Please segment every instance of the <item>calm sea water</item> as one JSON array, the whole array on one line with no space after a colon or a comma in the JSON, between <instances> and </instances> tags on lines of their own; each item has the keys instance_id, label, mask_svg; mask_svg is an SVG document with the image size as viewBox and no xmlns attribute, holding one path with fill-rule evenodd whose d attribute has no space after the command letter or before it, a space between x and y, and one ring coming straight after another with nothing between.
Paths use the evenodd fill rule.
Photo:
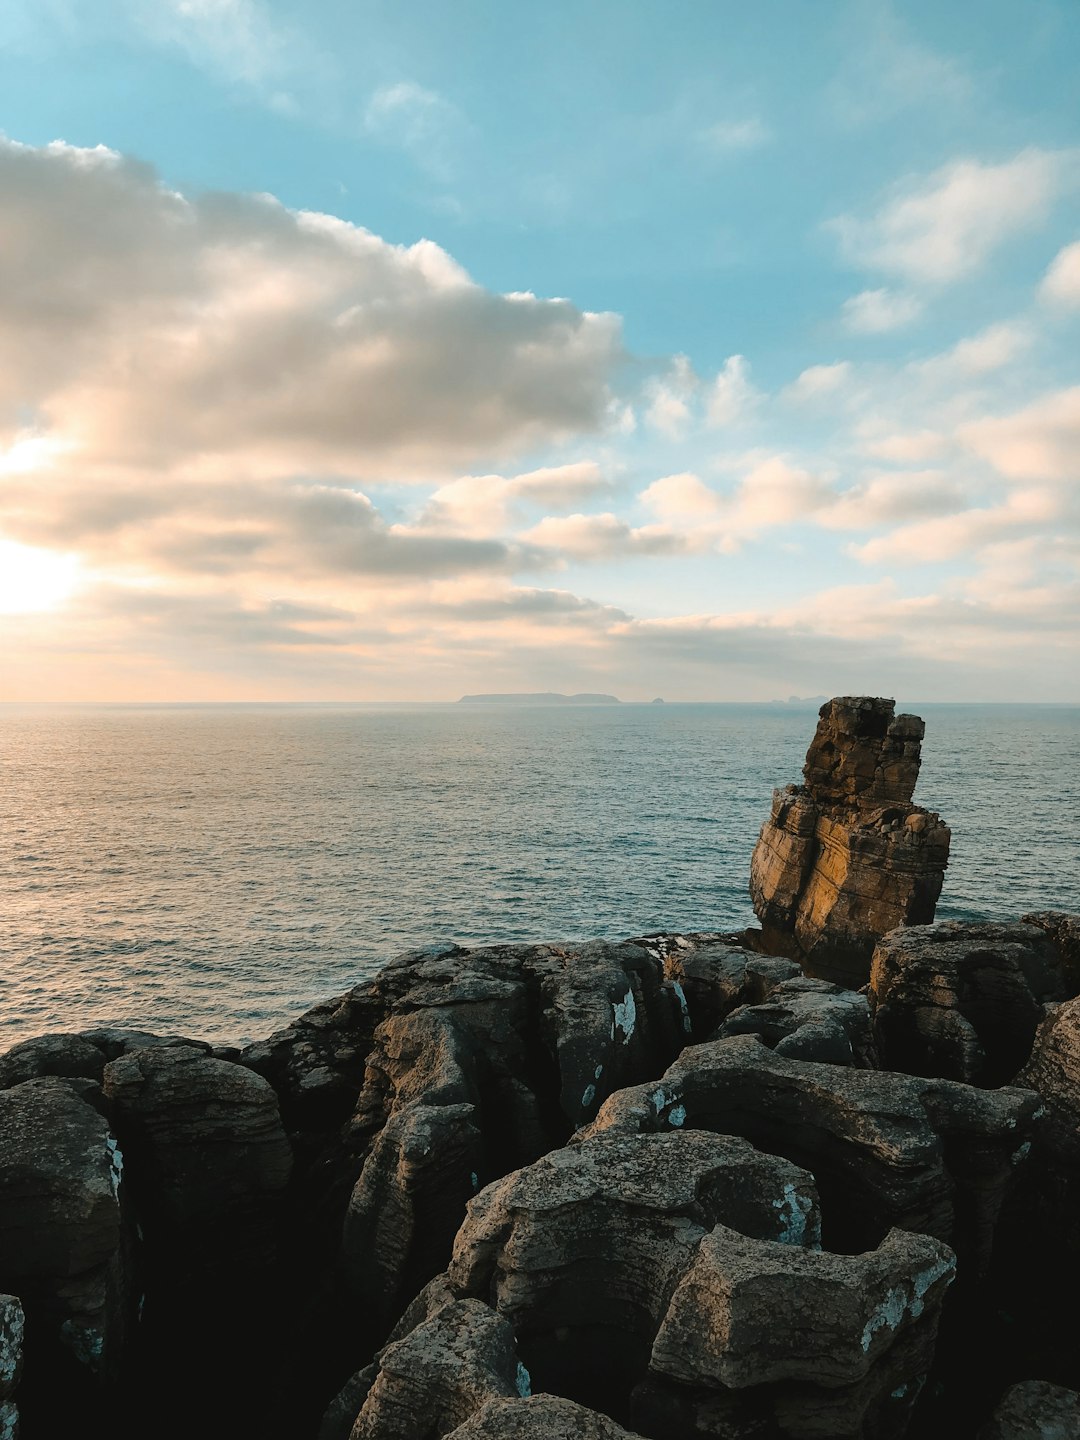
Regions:
<instances>
[{"instance_id":1,"label":"calm sea water","mask_svg":"<svg viewBox=\"0 0 1080 1440\"><path fill-rule=\"evenodd\" d=\"M237 1044L264 1034L317 1001L370 976L395 952L420 944L629 936L658 929L738 928L754 921L747 894L748 860L774 786L796 780L817 716L796 706L672 705L567 709L472 707L0 707L0 1048L39 1032L117 1022ZM937 918L1013 917L1035 908L1080 909L1080 708L905 705L928 720L918 799L953 826L953 853Z\"/></svg>"}]
</instances>

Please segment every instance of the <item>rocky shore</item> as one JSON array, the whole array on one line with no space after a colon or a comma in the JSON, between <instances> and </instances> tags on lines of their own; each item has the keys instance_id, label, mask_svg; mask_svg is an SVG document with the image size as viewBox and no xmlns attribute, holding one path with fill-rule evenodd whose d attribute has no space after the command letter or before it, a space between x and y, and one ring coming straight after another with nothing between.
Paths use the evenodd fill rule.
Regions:
<instances>
[{"instance_id":1,"label":"rocky shore","mask_svg":"<svg viewBox=\"0 0 1080 1440\"><path fill-rule=\"evenodd\" d=\"M1080 917L1063 912L1019 916L1013 924L932 924L951 839L939 817L912 803L924 726L885 700L855 697L825 704L800 785L778 790L751 864L751 890L761 927L738 934L658 934L615 943L442 947L391 958L378 975L242 1051L117 1028L41 1036L0 1055L0 1437L246 1436L287 1440L862 1440L941 1436L993 1440L1080 1435L1080 1337L1070 1304L1080 1269Z\"/></svg>"}]
</instances>

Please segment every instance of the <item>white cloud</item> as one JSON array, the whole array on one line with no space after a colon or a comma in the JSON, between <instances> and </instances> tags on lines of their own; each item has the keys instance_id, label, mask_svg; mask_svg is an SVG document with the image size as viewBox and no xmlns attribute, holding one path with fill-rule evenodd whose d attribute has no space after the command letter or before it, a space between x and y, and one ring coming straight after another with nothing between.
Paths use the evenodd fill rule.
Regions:
<instances>
[{"instance_id":1,"label":"white cloud","mask_svg":"<svg viewBox=\"0 0 1080 1440\"><path fill-rule=\"evenodd\" d=\"M128 0L137 26L153 42L181 49L193 63L232 81L261 91L275 109L290 111L296 103L283 87L294 69L300 50L306 50L299 36L280 27L258 0Z\"/></svg>"},{"instance_id":2,"label":"white cloud","mask_svg":"<svg viewBox=\"0 0 1080 1440\"><path fill-rule=\"evenodd\" d=\"M1006 476L1018 479L1080 480L1080 385L1044 396L1020 410L1006 416L988 417L961 426L958 433L959 440Z\"/></svg>"},{"instance_id":3,"label":"white cloud","mask_svg":"<svg viewBox=\"0 0 1080 1440\"><path fill-rule=\"evenodd\" d=\"M905 182L866 220L847 215L830 222L848 259L857 266L896 275L913 284L937 284L955 281L976 271L1000 245L1017 233L1041 223L1064 184L1067 170L1075 165L1071 154L1028 148L1009 161L989 165L968 159L951 162L924 179Z\"/></svg>"},{"instance_id":4,"label":"white cloud","mask_svg":"<svg viewBox=\"0 0 1080 1440\"><path fill-rule=\"evenodd\" d=\"M1080 240L1063 248L1052 262L1040 286L1039 297L1048 303L1055 303L1070 307L1080 306Z\"/></svg>"},{"instance_id":5,"label":"white cloud","mask_svg":"<svg viewBox=\"0 0 1080 1440\"><path fill-rule=\"evenodd\" d=\"M721 152L742 151L759 148L772 138L769 128L756 116L742 119L719 122L707 127L700 132L700 139L710 150Z\"/></svg>"},{"instance_id":6,"label":"white cloud","mask_svg":"<svg viewBox=\"0 0 1080 1440\"><path fill-rule=\"evenodd\" d=\"M467 127L458 108L439 94L412 81L407 80L380 87L371 96L364 113L364 128L367 133L383 142L405 149L421 167L443 181L451 178L454 167L454 152Z\"/></svg>"},{"instance_id":7,"label":"white cloud","mask_svg":"<svg viewBox=\"0 0 1080 1440\"><path fill-rule=\"evenodd\" d=\"M1052 527L1061 513L1060 498L1045 490L1033 489L1012 493L1002 505L987 507L978 507L905 526L853 548L851 553L863 563L877 565L898 561L910 564L941 562L963 555L971 556L989 544Z\"/></svg>"},{"instance_id":8,"label":"white cloud","mask_svg":"<svg viewBox=\"0 0 1080 1440\"><path fill-rule=\"evenodd\" d=\"M922 312L922 303L914 296L882 289L865 290L845 301L842 307L843 323L848 330L857 334L873 334L884 333L901 328L916 319Z\"/></svg>"},{"instance_id":9,"label":"white cloud","mask_svg":"<svg viewBox=\"0 0 1080 1440\"><path fill-rule=\"evenodd\" d=\"M706 400L706 412L708 423L716 427L735 425L745 421L759 404L762 397L749 380L749 368L744 357L737 354L729 357L709 388Z\"/></svg>"},{"instance_id":10,"label":"white cloud","mask_svg":"<svg viewBox=\"0 0 1080 1440\"><path fill-rule=\"evenodd\" d=\"M702 547L703 542L661 526L634 527L612 513L576 514L564 517L546 517L519 537L523 543L554 552L560 557L564 556L583 561L603 559L630 554L675 554Z\"/></svg>"},{"instance_id":11,"label":"white cloud","mask_svg":"<svg viewBox=\"0 0 1080 1440\"><path fill-rule=\"evenodd\" d=\"M492 294L473 282L445 251L428 241L399 247L333 217L290 211L270 197L216 193L190 200L162 186L148 167L105 150L83 150L60 144L38 149L0 141L0 181L9 285L0 296L0 445L36 413L42 433L72 446L71 465L153 467L160 478L170 467L225 459L249 472L439 477L486 457L607 426L613 396L608 380L622 355L617 317L583 313L567 301Z\"/></svg>"},{"instance_id":12,"label":"white cloud","mask_svg":"<svg viewBox=\"0 0 1080 1440\"><path fill-rule=\"evenodd\" d=\"M663 521L670 522L692 520L717 514L724 507L721 496L705 484L696 474L685 472L663 477L652 483L640 494L639 499Z\"/></svg>"},{"instance_id":13,"label":"white cloud","mask_svg":"<svg viewBox=\"0 0 1080 1440\"><path fill-rule=\"evenodd\" d=\"M420 521L420 527L446 533L492 536L503 532L515 514L527 504L549 508L576 505L611 488L596 462L579 462L555 467L548 467L510 477L498 475L464 476L438 488L430 497Z\"/></svg>"},{"instance_id":14,"label":"white cloud","mask_svg":"<svg viewBox=\"0 0 1080 1440\"><path fill-rule=\"evenodd\" d=\"M921 430L916 432L888 434L879 438L866 440L863 447L867 453L885 460L907 463L923 461L939 455L948 445L946 437L934 430Z\"/></svg>"},{"instance_id":15,"label":"white cloud","mask_svg":"<svg viewBox=\"0 0 1080 1440\"><path fill-rule=\"evenodd\" d=\"M679 354L673 357L668 370L663 377L653 380L649 388L649 402L644 417L650 425L672 439L681 437L692 418L692 403L700 388L700 382L687 356Z\"/></svg>"},{"instance_id":16,"label":"white cloud","mask_svg":"<svg viewBox=\"0 0 1080 1440\"><path fill-rule=\"evenodd\" d=\"M962 339L947 351L923 361L913 362L909 369L920 377L940 383L947 380L961 381L967 378L990 373L1012 363L1032 345L1034 336L1027 326L1016 323L998 323L990 326L974 336Z\"/></svg>"},{"instance_id":17,"label":"white cloud","mask_svg":"<svg viewBox=\"0 0 1080 1440\"><path fill-rule=\"evenodd\" d=\"M833 395L845 388L851 378L852 367L850 362L842 361L829 364L819 364L804 369L794 381L783 392L783 398L800 403L812 402L823 396Z\"/></svg>"}]
</instances>

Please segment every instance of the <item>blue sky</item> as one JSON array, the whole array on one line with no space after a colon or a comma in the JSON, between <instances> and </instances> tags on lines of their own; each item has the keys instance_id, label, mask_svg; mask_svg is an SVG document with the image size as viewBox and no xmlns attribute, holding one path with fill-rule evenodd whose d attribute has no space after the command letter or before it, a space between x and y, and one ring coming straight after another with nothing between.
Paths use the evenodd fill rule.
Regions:
<instances>
[{"instance_id":1,"label":"blue sky","mask_svg":"<svg viewBox=\"0 0 1080 1440\"><path fill-rule=\"evenodd\" d=\"M1080 13L1072 3L776 3L272 4L264 0L15 0L0 19L0 265L0 582L9 693L20 698L450 698L472 689L610 689L629 697L734 699L859 690L937 698L1079 700L1080 258Z\"/></svg>"}]
</instances>

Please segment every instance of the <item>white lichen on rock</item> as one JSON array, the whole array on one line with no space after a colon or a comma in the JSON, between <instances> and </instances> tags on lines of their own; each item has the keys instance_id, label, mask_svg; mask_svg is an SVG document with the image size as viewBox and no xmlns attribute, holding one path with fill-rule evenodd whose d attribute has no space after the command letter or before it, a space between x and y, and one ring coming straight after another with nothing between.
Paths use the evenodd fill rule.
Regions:
<instances>
[{"instance_id":1,"label":"white lichen on rock","mask_svg":"<svg viewBox=\"0 0 1080 1440\"><path fill-rule=\"evenodd\" d=\"M613 1004L613 1018L611 1030L611 1039L616 1039L616 1031L621 1031L624 1042L629 1040L634 1032L636 1024L636 1004L632 987L628 987L623 1001Z\"/></svg>"}]
</instances>

